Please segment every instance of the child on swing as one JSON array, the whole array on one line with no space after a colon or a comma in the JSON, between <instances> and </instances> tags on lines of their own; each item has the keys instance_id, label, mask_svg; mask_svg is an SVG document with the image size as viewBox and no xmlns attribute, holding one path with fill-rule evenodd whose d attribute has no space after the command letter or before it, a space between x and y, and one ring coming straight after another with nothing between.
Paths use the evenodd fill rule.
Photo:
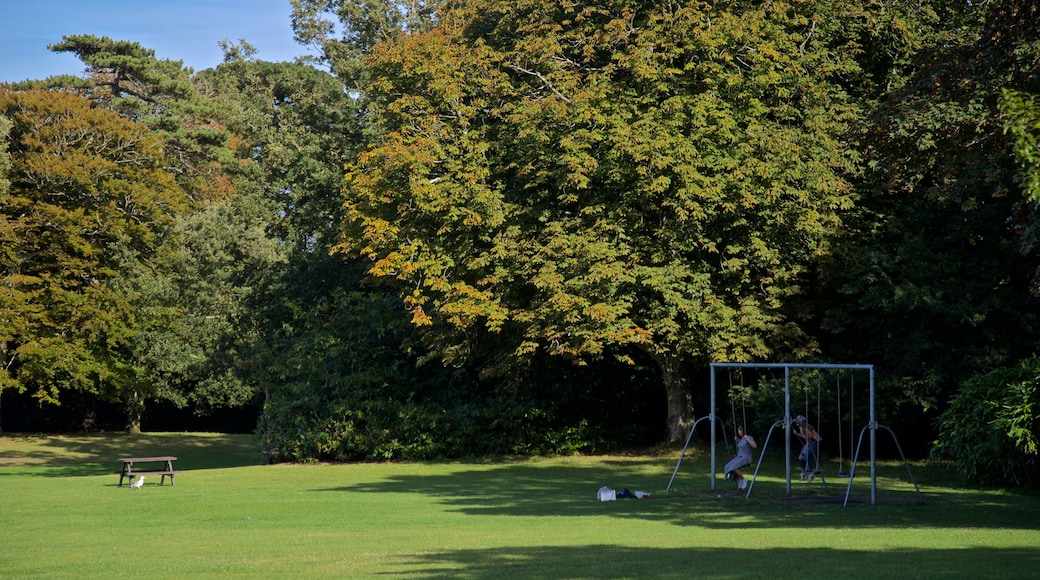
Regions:
<instances>
[{"instance_id":1,"label":"child on swing","mask_svg":"<svg viewBox=\"0 0 1040 580\"><path fill-rule=\"evenodd\" d=\"M752 449L758 448L754 438L746 434L742 425L736 426L737 455L733 458L725 465L724 472L726 479L735 479L738 489L745 489L747 485L747 481L740 469L749 465L752 463Z\"/></svg>"},{"instance_id":2,"label":"child on swing","mask_svg":"<svg viewBox=\"0 0 1040 580\"><path fill-rule=\"evenodd\" d=\"M808 422L804 416L798 415L795 420L793 432L802 442L802 447L798 457L801 470L801 480L806 480L808 477L808 482L812 483L816 474L816 468L818 464L818 449L819 443L822 439L813 426Z\"/></svg>"}]
</instances>

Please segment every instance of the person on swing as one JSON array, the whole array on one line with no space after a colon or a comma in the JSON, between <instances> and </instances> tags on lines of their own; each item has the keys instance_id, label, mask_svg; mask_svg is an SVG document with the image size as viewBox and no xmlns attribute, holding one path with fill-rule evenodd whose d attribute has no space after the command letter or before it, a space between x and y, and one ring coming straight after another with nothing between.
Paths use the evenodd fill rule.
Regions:
<instances>
[{"instance_id":1,"label":"person on swing","mask_svg":"<svg viewBox=\"0 0 1040 580\"><path fill-rule=\"evenodd\" d=\"M822 439L813 426L808 422L804 416L798 415L795 420L793 428L793 433L801 440L802 444L801 450L798 457L801 470L801 480L807 480L810 484L814 480L818 463L818 451L819 443Z\"/></svg>"},{"instance_id":2,"label":"person on swing","mask_svg":"<svg viewBox=\"0 0 1040 580\"><path fill-rule=\"evenodd\" d=\"M724 470L725 479L735 479L738 489L745 489L747 485L747 481L740 469L749 465L752 463L752 450L758 447L752 436L746 434L742 425L736 426L736 437L737 455L726 464Z\"/></svg>"}]
</instances>

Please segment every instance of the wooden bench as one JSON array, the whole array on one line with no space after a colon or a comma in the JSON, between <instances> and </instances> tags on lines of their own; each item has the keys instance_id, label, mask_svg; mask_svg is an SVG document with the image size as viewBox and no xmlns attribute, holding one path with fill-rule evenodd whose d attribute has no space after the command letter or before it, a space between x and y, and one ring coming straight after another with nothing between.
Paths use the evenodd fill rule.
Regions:
<instances>
[{"instance_id":1,"label":"wooden bench","mask_svg":"<svg viewBox=\"0 0 1040 580\"><path fill-rule=\"evenodd\" d=\"M175 485L174 480L174 476L181 471L173 469L173 463L177 458L173 456L156 456L152 457L132 457L118 458L122 463L122 468L120 472L119 486L121 487L125 477L129 486L135 476L150 475L162 475L160 485L164 484L167 475L171 481L171 486ZM158 468L155 466L145 469L140 469L134 466L141 463L159 464Z\"/></svg>"}]
</instances>

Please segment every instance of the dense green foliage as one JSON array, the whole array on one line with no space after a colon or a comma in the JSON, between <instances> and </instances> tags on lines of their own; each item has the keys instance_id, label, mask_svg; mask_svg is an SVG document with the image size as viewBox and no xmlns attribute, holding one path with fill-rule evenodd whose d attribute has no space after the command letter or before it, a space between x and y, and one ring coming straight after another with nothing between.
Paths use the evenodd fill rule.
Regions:
<instances>
[{"instance_id":1,"label":"dense green foliage","mask_svg":"<svg viewBox=\"0 0 1040 580\"><path fill-rule=\"evenodd\" d=\"M80 57L88 75L18 83L0 91L0 393L44 403L121 404L130 429L138 429L147 403L172 404L202 414L231 407L255 408L264 456L273 462L589 451L684 439L692 419L705 414L703 367L716 360L820 360L877 364L879 413L886 424L930 442L969 476L999 482L1034 483L1035 429L1028 376L1040 338L1036 241L1040 129L1040 13L1026 0L969 3L806 0L697 2L409 1L292 0L294 31L321 55L294 63L262 63L249 43L224 44L225 63L198 74L131 41L76 34L51 47ZM752 406L768 422L774 396L757 388ZM840 414L836 401L823 397L820 413ZM985 428L970 420L985 407Z\"/></svg>"},{"instance_id":2,"label":"dense green foliage","mask_svg":"<svg viewBox=\"0 0 1040 580\"><path fill-rule=\"evenodd\" d=\"M980 370L1028 356L1037 344L1019 337L1036 335L1038 322L1029 283L1036 260L1023 256L1021 231L1031 227L1031 203L1022 196L1010 141L1004 133L999 104L1003 88L1023 89L1036 83L1036 18L1026 18L1009 8L994 11L984 28L964 28L945 43L917 55L918 69L904 85L878 104L860 127L869 165L853 233L837 254L827 280L838 292L823 324L834 336L833 353L843 358L858 357L878 363L895 382L888 397L928 409L943 405L949 386ZM894 335L899 335L899 348L893 348Z\"/></svg>"},{"instance_id":3,"label":"dense green foliage","mask_svg":"<svg viewBox=\"0 0 1040 580\"><path fill-rule=\"evenodd\" d=\"M621 364L599 372L593 389L578 387L593 382L572 367L545 358L528 368L521 382L479 380L468 367L447 367L431 363L419 365L421 332L410 325L401 300L391 293L357 283L363 277L364 263L346 266L337 258L310 261L285 273L282 303L268 317L283 322L266 340L268 351L256 354L255 363L271 375L258 430L268 461L363 460L499 455L555 454L615 448L626 441L649 442L660 436L651 426L637 424L647 403L633 397L634 386L642 379Z\"/></svg>"},{"instance_id":4,"label":"dense green foliage","mask_svg":"<svg viewBox=\"0 0 1040 580\"><path fill-rule=\"evenodd\" d=\"M187 208L187 197L164 166L163 140L144 126L97 107L75 94L38 91L0 91L0 113L10 120L11 185L0 206L0 236L4 241L0 262L5 307L0 332L3 342L3 387L31 391L38 400L56 403L62 390L88 391L110 400L137 401L154 389L139 361L133 357L132 339L146 321L121 283L136 260L155 258L177 214Z\"/></svg>"},{"instance_id":5,"label":"dense green foliage","mask_svg":"<svg viewBox=\"0 0 1040 580\"><path fill-rule=\"evenodd\" d=\"M966 381L941 416L939 422L941 436L934 450L934 457L952 461L960 473L969 479L987 484L1014 485L1035 485L1040 482L1040 463L1037 456L1040 431L1040 418L1035 411L1040 405L1040 359L1033 357L1016 366L996 369L984 375L978 375Z\"/></svg>"},{"instance_id":6,"label":"dense green foliage","mask_svg":"<svg viewBox=\"0 0 1040 580\"><path fill-rule=\"evenodd\" d=\"M1040 149L1040 97L1037 92L1029 92L1013 89L1004 89L1001 102L1001 110L1006 116L1005 126L1014 138L1014 152L1021 166L1025 192L1034 200L1040 200Z\"/></svg>"},{"instance_id":7,"label":"dense green foliage","mask_svg":"<svg viewBox=\"0 0 1040 580\"><path fill-rule=\"evenodd\" d=\"M66 37L51 49L75 53L88 65L89 79L56 78L26 85L79 93L99 106L150 128L163 144L165 166L188 196L190 204L169 216L173 222L156 257L127 256L127 273L118 281L120 293L132 297L142 322L128 338L132 355L151 388L126 399L129 429L137 429L147 400L165 400L203 413L212 408L251 401L257 389L240 372L239 354L257 337L244 303L255 291L264 272L281 259L281 246L266 233L274 205L264 200L264 177L250 146L226 129L226 118L238 109L232 100L204 96L179 61L156 60L152 51L131 42L80 35Z\"/></svg>"},{"instance_id":8,"label":"dense green foliage","mask_svg":"<svg viewBox=\"0 0 1040 580\"><path fill-rule=\"evenodd\" d=\"M857 109L841 85L856 77L857 67L838 36L842 14L817 14L817 3L701 6L607 4L597 9L546 2L467 2L447 9L438 28L379 45L367 62L372 81L363 90L386 133L348 171L349 214L360 230L347 236L343 249L372 258L371 275L395 277L412 289L406 298L416 324L442 329L436 348L444 359L454 363L488 332L496 335L517 359L542 351L588 363L611 351L622 358L643 350L659 364L669 398L670 439L681 439L691 420L683 363L805 355L814 345L785 307L831 236L841 229L841 213L851 209L856 153L842 143Z\"/></svg>"}]
</instances>

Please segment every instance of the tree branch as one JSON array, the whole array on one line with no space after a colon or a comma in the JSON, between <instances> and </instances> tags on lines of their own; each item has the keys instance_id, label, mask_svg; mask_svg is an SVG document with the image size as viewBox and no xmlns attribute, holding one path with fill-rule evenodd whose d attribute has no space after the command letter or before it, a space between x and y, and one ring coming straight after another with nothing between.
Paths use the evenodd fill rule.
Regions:
<instances>
[{"instance_id":1,"label":"tree branch","mask_svg":"<svg viewBox=\"0 0 1040 580\"><path fill-rule=\"evenodd\" d=\"M536 77L542 81L543 85L551 91L566 103L570 104L571 100L554 87L550 81L544 77L541 73L527 69L514 64L507 64L507 66L514 71Z\"/></svg>"}]
</instances>

